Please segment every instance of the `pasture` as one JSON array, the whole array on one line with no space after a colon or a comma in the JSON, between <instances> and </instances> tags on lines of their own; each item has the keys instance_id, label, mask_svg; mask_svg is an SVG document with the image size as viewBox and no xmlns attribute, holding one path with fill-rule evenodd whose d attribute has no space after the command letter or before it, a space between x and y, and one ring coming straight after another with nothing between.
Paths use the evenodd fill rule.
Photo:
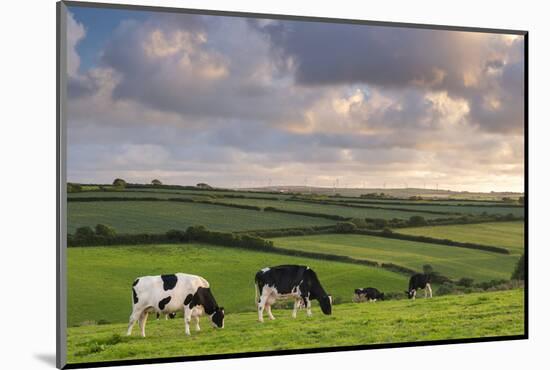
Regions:
<instances>
[{"instance_id":1,"label":"pasture","mask_svg":"<svg viewBox=\"0 0 550 370\"><path fill-rule=\"evenodd\" d=\"M176 202L115 201L107 202L68 202L68 232L73 233L79 226L94 226L99 223L112 226L120 233L163 233L171 229L183 229L195 225L203 225L212 230L221 231L238 231L281 228L318 226L334 224L336 222L327 219L305 216L271 212L262 212L208 204Z\"/></svg>"},{"instance_id":2,"label":"pasture","mask_svg":"<svg viewBox=\"0 0 550 370\"><path fill-rule=\"evenodd\" d=\"M423 264L431 264L434 270L454 279L465 277L473 278L477 282L498 279L509 279L511 275L519 257L515 255L506 255L483 251L450 246L393 239L367 235L331 234L273 238L275 246L295 250L315 251L322 253L343 255L361 259L367 259L382 262L390 262L416 270L421 272Z\"/></svg>"},{"instance_id":3,"label":"pasture","mask_svg":"<svg viewBox=\"0 0 550 370\"><path fill-rule=\"evenodd\" d=\"M209 281L218 303L229 312L255 311L255 298L254 277L256 272L263 267L290 263L307 265L316 271L325 289L332 294L337 302L351 302L354 289L369 284L379 287L383 291L402 291L407 288L408 280L406 276L379 268L345 263L296 257L200 244L184 244L180 245L167 245L124 247L92 247L68 249L68 325L72 326L88 322L106 321L112 323L127 322L131 309L131 285L136 277L169 273L183 272L201 275Z\"/></svg>"},{"instance_id":4,"label":"pasture","mask_svg":"<svg viewBox=\"0 0 550 370\"><path fill-rule=\"evenodd\" d=\"M524 221L518 221L516 222L507 222L485 223L462 225L429 226L425 227L407 228L396 230L400 233L419 236L419 235L440 238L450 239L455 241L476 243L488 245L500 246L509 249L511 253L521 255L524 250Z\"/></svg>"},{"instance_id":5,"label":"pasture","mask_svg":"<svg viewBox=\"0 0 550 370\"><path fill-rule=\"evenodd\" d=\"M408 219L412 216L416 215L420 215L426 219L431 219L451 216L446 215L417 212L413 209L404 211L387 209L382 209L363 207L349 207L338 205L316 203L279 200L280 201L257 199L235 199L225 198L218 201L229 203L258 206L262 208L269 207L274 207L284 210L327 214L332 215L337 215L348 218L366 218L391 219L395 218ZM444 209L439 212L446 212Z\"/></svg>"},{"instance_id":6,"label":"pasture","mask_svg":"<svg viewBox=\"0 0 550 370\"><path fill-rule=\"evenodd\" d=\"M259 324L255 312L237 313L227 312L224 330L211 328L206 317L201 320L202 331L198 333L193 330L189 338L183 334L183 319L179 316L174 320L148 320L146 338L139 337L136 329L131 337L125 337L126 323L75 327L68 328L68 363L132 359L139 359L264 351L309 348L324 348L364 344L389 343L503 336L524 334L524 293L522 289L508 291L437 297L431 299L403 300L355 304L351 303L336 305L331 316L325 316L314 306L312 318L307 318L302 310L296 319L291 319L289 310L274 309L275 320Z\"/></svg>"}]
</instances>

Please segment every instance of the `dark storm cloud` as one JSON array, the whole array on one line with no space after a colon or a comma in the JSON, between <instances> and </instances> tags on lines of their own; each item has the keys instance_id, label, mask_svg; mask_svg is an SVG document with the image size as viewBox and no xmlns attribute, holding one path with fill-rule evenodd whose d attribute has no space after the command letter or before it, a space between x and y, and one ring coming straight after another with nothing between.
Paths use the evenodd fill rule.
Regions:
<instances>
[{"instance_id":1,"label":"dark storm cloud","mask_svg":"<svg viewBox=\"0 0 550 370\"><path fill-rule=\"evenodd\" d=\"M361 82L375 85L384 88L405 88L416 87L434 91L447 91L450 95L465 98L472 104L472 121L480 127L489 131L516 132L521 131L523 126L523 39L512 40L501 35L497 35L449 31L395 28L338 24L327 25L322 23L280 21L262 26L253 22L255 28L267 35L273 46L273 55L281 60L281 66L290 59L296 68L294 74L297 83L312 86L356 83ZM490 99L501 100L499 109L492 109Z\"/></svg>"}]
</instances>

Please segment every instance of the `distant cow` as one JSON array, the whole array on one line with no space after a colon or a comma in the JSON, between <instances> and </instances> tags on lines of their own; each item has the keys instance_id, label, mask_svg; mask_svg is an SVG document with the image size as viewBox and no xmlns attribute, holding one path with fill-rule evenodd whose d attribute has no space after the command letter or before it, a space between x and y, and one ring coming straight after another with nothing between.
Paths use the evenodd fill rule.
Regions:
<instances>
[{"instance_id":1,"label":"distant cow","mask_svg":"<svg viewBox=\"0 0 550 370\"><path fill-rule=\"evenodd\" d=\"M165 315L182 311L184 316L186 334L190 335L189 323L193 317L196 321L196 330L200 331L199 318L204 312L208 315L214 327L224 328L224 307L219 307L210 290L208 281L199 276L180 273L167 275L138 277L134 282L132 288L133 308L128 327L127 335L131 335L132 329L137 320L141 329L141 335L145 338L145 326L148 314L152 312Z\"/></svg>"},{"instance_id":2,"label":"distant cow","mask_svg":"<svg viewBox=\"0 0 550 370\"><path fill-rule=\"evenodd\" d=\"M410 277L408 291L406 291L409 299L415 299L416 295L418 289L424 289L425 295L426 299L429 293L430 298L432 298L432 291L430 283L431 279L429 275L425 274L416 274Z\"/></svg>"},{"instance_id":3,"label":"distant cow","mask_svg":"<svg viewBox=\"0 0 550 370\"><path fill-rule=\"evenodd\" d=\"M366 288L358 289L355 289L355 294L359 297L365 297L366 300L369 301L384 300L384 293L380 292L378 289L370 287Z\"/></svg>"},{"instance_id":4,"label":"distant cow","mask_svg":"<svg viewBox=\"0 0 550 370\"><path fill-rule=\"evenodd\" d=\"M283 266L268 267L264 268L257 272L255 277L256 293L256 298L258 310L258 320L263 323L263 312L265 308L271 320L275 319L271 311L271 307L278 298L294 298L294 308L291 316L295 319L298 308L303 304L307 309L307 315L311 317L311 300L314 299L319 301L322 312L327 315L331 315L332 305L332 297L326 293L313 270L306 266L292 265L281 265Z\"/></svg>"}]
</instances>

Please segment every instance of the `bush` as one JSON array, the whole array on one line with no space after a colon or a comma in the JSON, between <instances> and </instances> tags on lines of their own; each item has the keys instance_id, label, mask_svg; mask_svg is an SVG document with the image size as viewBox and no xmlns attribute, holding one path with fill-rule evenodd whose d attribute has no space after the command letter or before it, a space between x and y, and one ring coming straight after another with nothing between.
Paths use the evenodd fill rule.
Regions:
<instances>
[{"instance_id":1,"label":"bush","mask_svg":"<svg viewBox=\"0 0 550 370\"><path fill-rule=\"evenodd\" d=\"M82 190L82 186L79 184L71 183L67 183L67 193L72 193L81 192Z\"/></svg>"},{"instance_id":2,"label":"bush","mask_svg":"<svg viewBox=\"0 0 550 370\"><path fill-rule=\"evenodd\" d=\"M384 219L375 219L374 218L373 223L375 227L375 228L379 229L383 229L387 227L388 225L388 221Z\"/></svg>"},{"instance_id":3,"label":"bush","mask_svg":"<svg viewBox=\"0 0 550 370\"><path fill-rule=\"evenodd\" d=\"M515 269L511 277L511 279L516 280L525 280L525 265L524 254L522 254L516 265Z\"/></svg>"},{"instance_id":4,"label":"bush","mask_svg":"<svg viewBox=\"0 0 550 370\"><path fill-rule=\"evenodd\" d=\"M166 232L166 237L169 239L167 240L173 241L180 242L185 240L185 232L180 230L168 230L170 231Z\"/></svg>"},{"instance_id":5,"label":"bush","mask_svg":"<svg viewBox=\"0 0 550 370\"><path fill-rule=\"evenodd\" d=\"M474 281L474 279L465 277L462 278L457 281L457 285L462 286L468 288L473 287Z\"/></svg>"},{"instance_id":6,"label":"bush","mask_svg":"<svg viewBox=\"0 0 550 370\"><path fill-rule=\"evenodd\" d=\"M356 225L351 222L340 222L336 224L336 232L339 233L350 233L356 230L358 230L357 229Z\"/></svg>"},{"instance_id":7,"label":"bush","mask_svg":"<svg viewBox=\"0 0 550 370\"><path fill-rule=\"evenodd\" d=\"M427 223L423 216L415 215L409 218L409 225L412 226L423 226L427 225Z\"/></svg>"},{"instance_id":8,"label":"bush","mask_svg":"<svg viewBox=\"0 0 550 370\"><path fill-rule=\"evenodd\" d=\"M87 226L83 226L76 229L75 234L75 238L80 239L87 239L91 238L95 235L94 231L91 227Z\"/></svg>"},{"instance_id":9,"label":"bush","mask_svg":"<svg viewBox=\"0 0 550 370\"><path fill-rule=\"evenodd\" d=\"M358 218L353 218L353 219L349 221L354 224L357 228L367 228L368 226L366 220Z\"/></svg>"},{"instance_id":10,"label":"bush","mask_svg":"<svg viewBox=\"0 0 550 370\"><path fill-rule=\"evenodd\" d=\"M112 237L116 235L116 232L114 228L110 226L102 224L97 224L95 228L95 234L101 236L108 237Z\"/></svg>"},{"instance_id":11,"label":"bush","mask_svg":"<svg viewBox=\"0 0 550 370\"><path fill-rule=\"evenodd\" d=\"M433 271L433 267L429 264L425 264L424 266L423 264L423 273L426 274L432 274L434 270Z\"/></svg>"},{"instance_id":12,"label":"bush","mask_svg":"<svg viewBox=\"0 0 550 370\"><path fill-rule=\"evenodd\" d=\"M126 181L120 178L116 178L113 182L113 185L117 187L123 188L126 187L127 184Z\"/></svg>"},{"instance_id":13,"label":"bush","mask_svg":"<svg viewBox=\"0 0 550 370\"><path fill-rule=\"evenodd\" d=\"M445 282L439 286L436 292L436 295L440 296L445 295L452 294L455 290L454 284L453 284L449 282Z\"/></svg>"}]
</instances>

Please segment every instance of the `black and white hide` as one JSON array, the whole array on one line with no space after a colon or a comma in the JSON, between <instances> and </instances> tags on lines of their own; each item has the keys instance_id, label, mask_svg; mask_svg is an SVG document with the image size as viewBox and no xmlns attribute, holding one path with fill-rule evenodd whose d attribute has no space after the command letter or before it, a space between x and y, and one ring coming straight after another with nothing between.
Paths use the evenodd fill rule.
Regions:
<instances>
[{"instance_id":1,"label":"black and white hide","mask_svg":"<svg viewBox=\"0 0 550 370\"><path fill-rule=\"evenodd\" d=\"M167 315L174 314L180 310L183 314L186 334L190 335L189 325L192 318L195 319L196 331L200 331L199 317L204 314L208 315L213 327L224 328L224 307L219 307L210 289L209 282L199 276L181 273L176 274L140 277L135 280L132 287L133 304L128 327L127 335L131 335L132 329L137 320L141 329L141 335L145 338L145 326L149 312Z\"/></svg>"}]
</instances>

